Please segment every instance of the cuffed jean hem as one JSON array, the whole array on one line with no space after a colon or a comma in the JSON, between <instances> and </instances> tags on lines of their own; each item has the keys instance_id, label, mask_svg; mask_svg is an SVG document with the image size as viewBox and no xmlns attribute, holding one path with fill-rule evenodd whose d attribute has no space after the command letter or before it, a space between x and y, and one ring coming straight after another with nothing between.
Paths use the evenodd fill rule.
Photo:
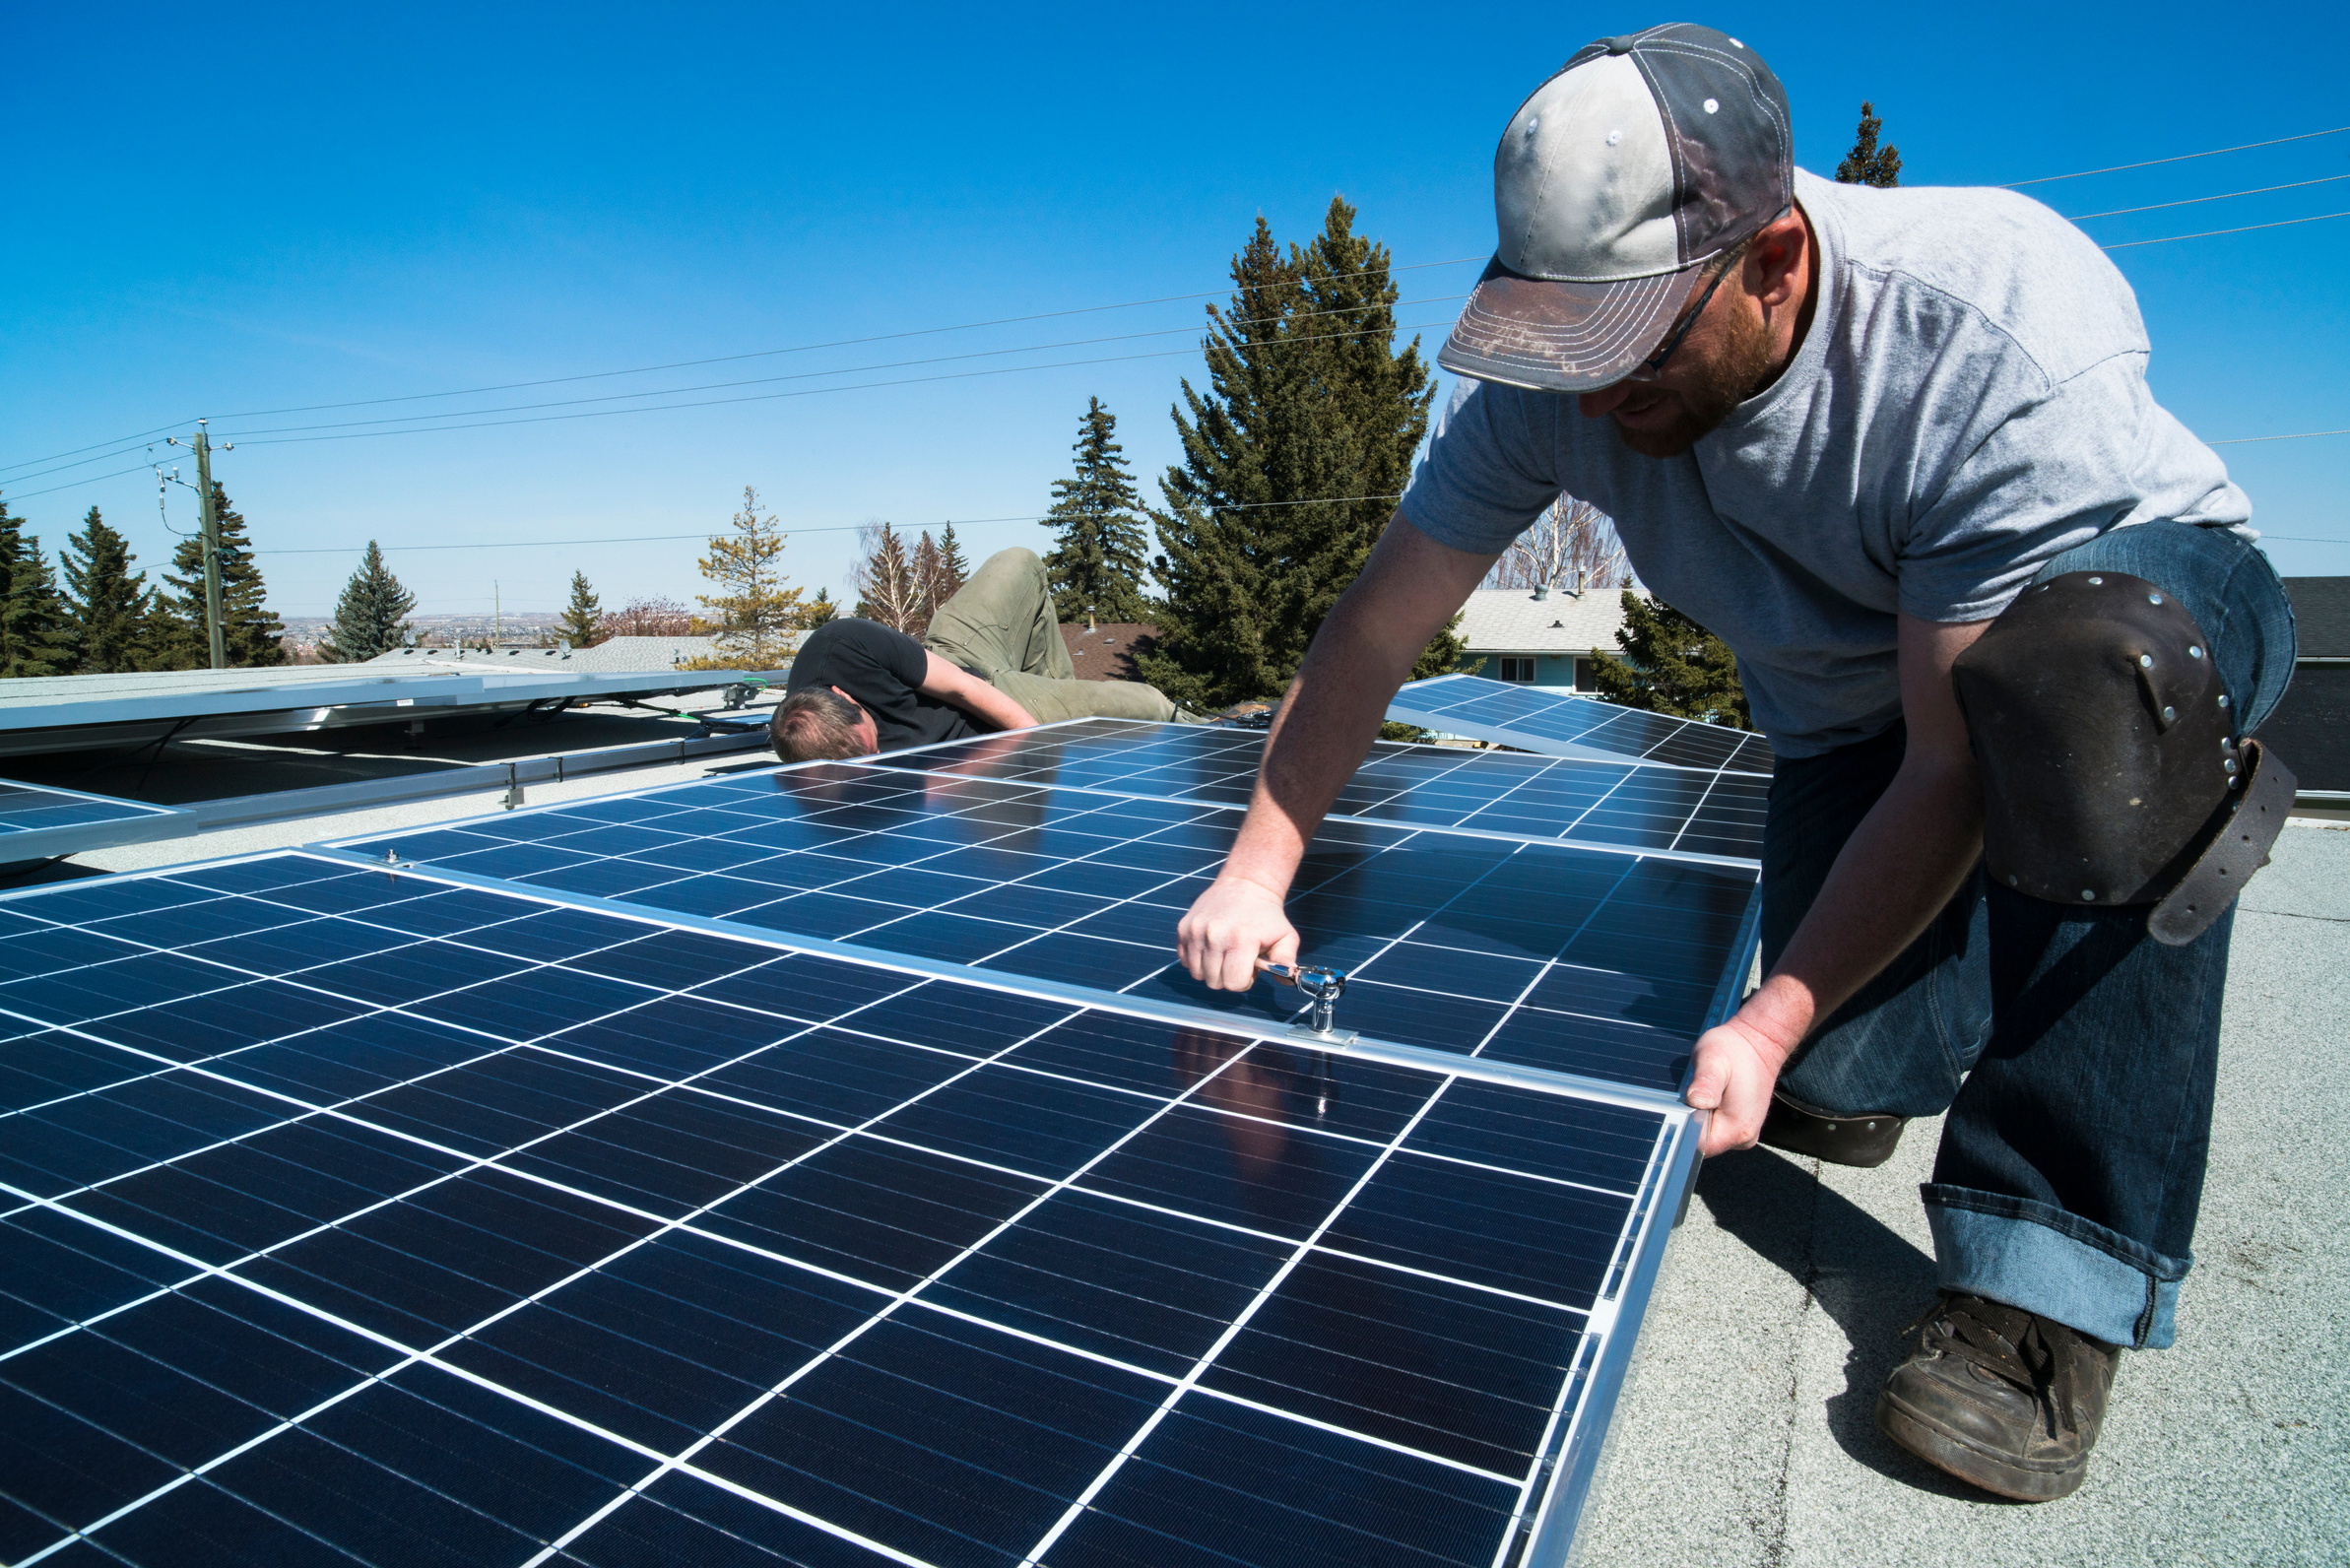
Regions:
<instances>
[{"instance_id":1,"label":"cuffed jean hem","mask_svg":"<svg viewBox=\"0 0 2350 1568\"><path fill-rule=\"evenodd\" d=\"M2102 1226L2047 1204L1943 1184L1924 1184L1922 1192L1935 1247L1940 1287L1996 1301L2054 1320L2105 1341L2140 1349L2169 1347L2175 1339L2175 1311L2180 1285L2192 1261L2163 1257Z\"/></svg>"}]
</instances>

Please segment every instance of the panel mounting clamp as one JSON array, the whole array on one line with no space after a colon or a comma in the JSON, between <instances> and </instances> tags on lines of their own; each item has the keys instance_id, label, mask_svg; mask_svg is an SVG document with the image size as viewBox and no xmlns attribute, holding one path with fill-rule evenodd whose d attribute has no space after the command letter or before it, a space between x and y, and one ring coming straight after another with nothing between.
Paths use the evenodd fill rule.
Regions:
<instances>
[{"instance_id":1,"label":"panel mounting clamp","mask_svg":"<svg viewBox=\"0 0 2350 1568\"><path fill-rule=\"evenodd\" d=\"M1288 1032L1292 1038L1324 1045L1349 1045L1359 1038L1355 1030L1340 1031L1334 1028L1335 1003L1343 992L1347 978L1345 972L1323 966L1281 964L1259 958L1257 970L1277 983L1293 987L1309 998L1310 1008L1306 1022L1294 1025Z\"/></svg>"}]
</instances>

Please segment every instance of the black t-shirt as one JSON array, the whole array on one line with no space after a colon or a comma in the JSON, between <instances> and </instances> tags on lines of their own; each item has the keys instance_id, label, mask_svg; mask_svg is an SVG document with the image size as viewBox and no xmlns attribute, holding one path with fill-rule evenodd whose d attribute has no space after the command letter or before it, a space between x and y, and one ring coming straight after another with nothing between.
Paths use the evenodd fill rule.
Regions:
<instances>
[{"instance_id":1,"label":"black t-shirt","mask_svg":"<svg viewBox=\"0 0 2350 1568\"><path fill-rule=\"evenodd\" d=\"M841 618L825 622L809 635L795 655L787 684L787 694L809 687L837 687L861 704L874 717L881 751L885 751L964 738L978 733L961 708L919 691L927 673L928 655L912 636L865 619Z\"/></svg>"}]
</instances>

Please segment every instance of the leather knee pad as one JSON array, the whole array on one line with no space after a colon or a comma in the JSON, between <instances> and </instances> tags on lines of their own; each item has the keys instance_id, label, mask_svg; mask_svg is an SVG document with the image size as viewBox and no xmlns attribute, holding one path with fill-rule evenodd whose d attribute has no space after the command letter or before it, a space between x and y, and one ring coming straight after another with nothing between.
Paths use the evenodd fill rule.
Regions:
<instances>
[{"instance_id":1,"label":"leather knee pad","mask_svg":"<svg viewBox=\"0 0 2350 1568\"><path fill-rule=\"evenodd\" d=\"M2263 857L2291 805L2291 775L2270 759L2252 817L2235 827L2266 830L2244 865L2253 833L2228 830L2248 801L2258 756L2257 743L2239 743L2233 710L2204 634L2189 614L2156 584L2125 573L2072 572L2028 589L1955 663L1954 681L1984 783L1986 863L1995 881L2030 896L2088 907L2157 904L2201 873L2208 885L2186 904L2158 911L2152 928L2163 941L2186 941L2208 925Z\"/></svg>"}]
</instances>

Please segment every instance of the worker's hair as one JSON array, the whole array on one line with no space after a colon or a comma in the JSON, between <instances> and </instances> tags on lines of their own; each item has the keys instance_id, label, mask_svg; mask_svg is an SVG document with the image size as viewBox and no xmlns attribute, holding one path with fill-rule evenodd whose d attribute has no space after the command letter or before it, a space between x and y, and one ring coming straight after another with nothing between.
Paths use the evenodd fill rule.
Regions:
<instances>
[{"instance_id":1,"label":"worker's hair","mask_svg":"<svg viewBox=\"0 0 2350 1568\"><path fill-rule=\"evenodd\" d=\"M771 724L771 742L776 752L786 763L823 758L852 758L866 754L867 748L856 730L863 711L858 706L828 688L812 686L788 695L777 708Z\"/></svg>"}]
</instances>

